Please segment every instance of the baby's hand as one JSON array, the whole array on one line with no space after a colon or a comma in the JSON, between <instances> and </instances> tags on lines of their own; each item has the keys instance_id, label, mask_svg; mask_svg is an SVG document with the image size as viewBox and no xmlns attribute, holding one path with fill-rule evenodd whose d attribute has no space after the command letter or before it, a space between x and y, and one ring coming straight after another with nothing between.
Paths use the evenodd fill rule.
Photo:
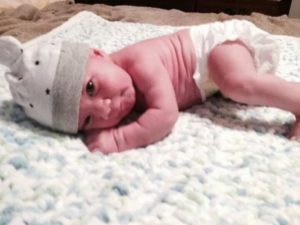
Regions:
<instances>
[{"instance_id":1,"label":"baby's hand","mask_svg":"<svg viewBox=\"0 0 300 225\"><path fill-rule=\"evenodd\" d=\"M88 148L91 152L99 151L103 153L103 154L107 154L115 152L118 152L118 148L117 144L113 135L113 129L109 129L105 130L98 130L88 131L86 132L86 136L84 141Z\"/></svg>"},{"instance_id":2,"label":"baby's hand","mask_svg":"<svg viewBox=\"0 0 300 225\"><path fill-rule=\"evenodd\" d=\"M300 141L300 117L296 117L296 120L289 135L289 138L292 140Z\"/></svg>"}]
</instances>

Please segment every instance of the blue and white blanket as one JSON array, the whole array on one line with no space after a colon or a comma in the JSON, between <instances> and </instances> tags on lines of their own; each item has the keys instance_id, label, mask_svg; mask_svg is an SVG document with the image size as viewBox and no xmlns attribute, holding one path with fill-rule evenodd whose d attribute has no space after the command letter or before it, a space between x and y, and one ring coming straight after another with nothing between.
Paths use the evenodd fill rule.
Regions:
<instances>
[{"instance_id":1,"label":"blue and white blanket","mask_svg":"<svg viewBox=\"0 0 300 225\"><path fill-rule=\"evenodd\" d=\"M0 75L0 225L57 225L74 224L91 225L112 224L179 225L184 224L225 225L300 225L300 143L285 138L294 120L293 114L276 109L261 107L251 107L234 103L219 96L212 97L207 101L181 113L173 132L163 140L147 147L119 154L103 155L99 153L90 154L78 136L68 136L50 131L27 119L21 109L13 103L4 77ZM136 41L172 32L180 28L117 22L109 22L89 12L81 12L64 24L49 33L26 44L46 38L63 39L86 42L110 52ZM279 70L279 75L291 80L300 80L300 39L282 36L275 36L282 49Z\"/></svg>"}]
</instances>

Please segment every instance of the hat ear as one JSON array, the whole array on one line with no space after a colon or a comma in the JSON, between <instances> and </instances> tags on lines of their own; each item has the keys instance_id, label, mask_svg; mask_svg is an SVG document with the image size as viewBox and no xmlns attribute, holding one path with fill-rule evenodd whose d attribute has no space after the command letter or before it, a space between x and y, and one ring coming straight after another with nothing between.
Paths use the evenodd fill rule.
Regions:
<instances>
[{"instance_id":1,"label":"hat ear","mask_svg":"<svg viewBox=\"0 0 300 225\"><path fill-rule=\"evenodd\" d=\"M1 48L0 55L0 64L9 68L10 69L12 68L14 64L23 52L21 43L18 40L11 36L2 36L4 37L0 37L0 50Z\"/></svg>"}]
</instances>

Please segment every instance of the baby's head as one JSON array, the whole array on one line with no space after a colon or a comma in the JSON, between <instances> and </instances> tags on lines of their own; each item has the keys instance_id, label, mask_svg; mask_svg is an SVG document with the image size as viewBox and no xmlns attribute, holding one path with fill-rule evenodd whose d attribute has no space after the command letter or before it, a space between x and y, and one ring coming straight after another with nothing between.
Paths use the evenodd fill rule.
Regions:
<instances>
[{"instance_id":1,"label":"baby's head","mask_svg":"<svg viewBox=\"0 0 300 225\"><path fill-rule=\"evenodd\" d=\"M78 123L79 130L88 130L98 128L107 128L112 127L118 124L122 118L129 114L135 103L135 90L130 75L124 70L113 62L112 58L101 51L97 49L91 49L87 62L85 75L84 75L80 101L79 106L79 125Z\"/></svg>"},{"instance_id":2,"label":"baby's head","mask_svg":"<svg viewBox=\"0 0 300 225\"><path fill-rule=\"evenodd\" d=\"M126 72L121 69L112 62L109 57L99 51L90 48L87 44L64 42L39 42L23 47L18 40L12 37L0 37L0 64L6 66L5 73L14 101L22 107L26 115L40 123L46 126L59 131L70 133L75 133L80 129L104 128L114 126L129 112L133 105L135 100L135 96L131 79ZM97 67L102 65L102 69Z\"/></svg>"}]
</instances>

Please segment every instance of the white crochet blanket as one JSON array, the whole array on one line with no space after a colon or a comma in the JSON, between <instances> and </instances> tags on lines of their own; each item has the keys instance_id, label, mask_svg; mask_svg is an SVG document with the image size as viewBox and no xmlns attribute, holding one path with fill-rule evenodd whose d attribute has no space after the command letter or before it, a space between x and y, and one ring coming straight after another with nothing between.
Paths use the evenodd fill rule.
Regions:
<instances>
[{"instance_id":1,"label":"white crochet blanket","mask_svg":"<svg viewBox=\"0 0 300 225\"><path fill-rule=\"evenodd\" d=\"M52 132L27 119L21 110L12 103L5 79L1 75L0 80L0 225L49 225L76 224L89 225L112 224L178 225L182 224L227 225L247 224L284 225L300 225L300 143L290 141L285 138L294 119L291 114L280 110L262 107L249 107L234 103L219 96L212 97L205 103L194 107L182 113L172 133L162 141L147 147L123 153L105 156L99 153L93 154L89 153L79 137L68 136ZM172 27L116 22L109 22L89 12L82 12L48 34L46 38L65 39L88 42L110 53L126 45L142 39L168 33L178 29ZM279 42L283 52L280 62L279 75L285 74L287 79L300 80L300 39L278 36L274 39Z\"/></svg>"}]
</instances>

